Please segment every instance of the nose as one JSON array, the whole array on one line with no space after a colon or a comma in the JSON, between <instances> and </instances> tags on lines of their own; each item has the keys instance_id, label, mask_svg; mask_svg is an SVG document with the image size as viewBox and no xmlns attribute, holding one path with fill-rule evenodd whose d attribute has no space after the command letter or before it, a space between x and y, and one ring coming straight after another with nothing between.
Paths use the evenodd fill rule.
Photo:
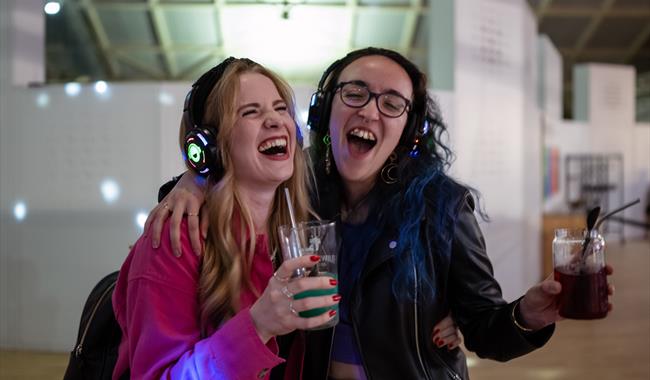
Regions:
<instances>
[{"instance_id":1,"label":"nose","mask_svg":"<svg viewBox=\"0 0 650 380\"><path fill-rule=\"evenodd\" d=\"M277 128L281 126L281 122L280 118L276 115L272 114L268 114L264 120L263 124L265 128Z\"/></svg>"},{"instance_id":2,"label":"nose","mask_svg":"<svg viewBox=\"0 0 650 380\"><path fill-rule=\"evenodd\" d=\"M377 97L372 94L367 104L359 109L358 114L362 117L367 120L378 120L380 115L378 107Z\"/></svg>"}]
</instances>

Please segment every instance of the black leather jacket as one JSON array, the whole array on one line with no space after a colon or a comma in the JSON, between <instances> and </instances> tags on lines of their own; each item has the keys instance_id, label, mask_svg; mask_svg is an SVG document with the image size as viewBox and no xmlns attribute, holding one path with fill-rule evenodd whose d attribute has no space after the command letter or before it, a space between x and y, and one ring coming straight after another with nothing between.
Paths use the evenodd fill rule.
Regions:
<instances>
[{"instance_id":1,"label":"black leather jacket","mask_svg":"<svg viewBox=\"0 0 650 380\"><path fill-rule=\"evenodd\" d=\"M425 301L418 283L417 302L398 302L392 294L393 266L391 241L397 240L397 228L388 224L373 245L359 281L353 291L350 313L356 339L367 377L371 380L386 379L453 379L469 379L464 353L459 349L437 348L431 339L435 324L451 311L455 321L463 333L465 346L481 357L504 361L520 356L542 346L551 336L554 330L552 325L534 333L525 333L512 322L513 303L509 304L503 300L500 287L494 278L491 264L487 256L483 237L473 212L474 202L468 191L457 184L450 184L456 193L456 214L449 255L433 253L431 237L436 233L432 224L426 217L426 209L422 220L423 242L429 250L427 269L435 272L437 295L434 301ZM307 332L303 379L311 380L327 379L333 329ZM425 194L428 208L432 206L431 195Z\"/></svg>"}]
</instances>

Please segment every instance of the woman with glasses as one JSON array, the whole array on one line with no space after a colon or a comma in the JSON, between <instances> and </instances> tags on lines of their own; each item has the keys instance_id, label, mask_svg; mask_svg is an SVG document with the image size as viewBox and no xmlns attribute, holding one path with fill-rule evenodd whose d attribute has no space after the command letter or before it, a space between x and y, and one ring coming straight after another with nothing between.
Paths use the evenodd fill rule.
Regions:
<instances>
[{"instance_id":1,"label":"woman with glasses","mask_svg":"<svg viewBox=\"0 0 650 380\"><path fill-rule=\"evenodd\" d=\"M468 379L466 360L462 350L441 348L436 323L450 313L462 332L466 348L483 357L503 361L523 355L545 344L554 331L554 323L559 319L556 304L561 285L550 278L530 288L524 296L510 303L503 300L499 284L495 280L482 235L474 214L475 202L471 191L446 174L453 154L443 141L446 129L437 106L427 93L425 76L413 63L394 51L367 47L350 53L334 63L326 70L312 99L309 117L311 144L309 150L317 180L317 193L312 196L314 206L322 218L338 220L343 243L339 258L340 321L336 328L306 333L303 379ZM196 212L202 199L189 194L201 192L185 180L184 190L176 190L166 198L180 211ZM167 211L156 208L152 218L154 226L167 216Z\"/></svg>"}]
</instances>

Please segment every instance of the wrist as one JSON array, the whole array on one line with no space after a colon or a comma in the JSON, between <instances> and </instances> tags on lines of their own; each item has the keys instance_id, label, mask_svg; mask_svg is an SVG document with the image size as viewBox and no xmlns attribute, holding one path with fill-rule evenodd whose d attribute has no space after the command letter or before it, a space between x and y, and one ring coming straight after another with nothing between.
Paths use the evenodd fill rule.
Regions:
<instances>
[{"instance_id":1,"label":"wrist","mask_svg":"<svg viewBox=\"0 0 650 380\"><path fill-rule=\"evenodd\" d=\"M531 325L522 314L521 309L522 300L518 300L515 304L512 310L511 319L512 317L513 322L518 329L523 332L528 333L535 331L536 329L531 326Z\"/></svg>"},{"instance_id":2,"label":"wrist","mask_svg":"<svg viewBox=\"0 0 650 380\"><path fill-rule=\"evenodd\" d=\"M254 328L258 336L264 345L275 335L268 332L263 328L261 323L259 322L260 318L256 312L255 305L250 308L250 313Z\"/></svg>"}]
</instances>

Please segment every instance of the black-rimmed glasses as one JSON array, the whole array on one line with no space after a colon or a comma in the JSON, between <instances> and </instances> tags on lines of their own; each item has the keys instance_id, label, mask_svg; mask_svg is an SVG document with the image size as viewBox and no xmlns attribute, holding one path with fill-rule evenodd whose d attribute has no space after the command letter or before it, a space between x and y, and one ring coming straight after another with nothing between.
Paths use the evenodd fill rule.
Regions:
<instances>
[{"instance_id":1,"label":"black-rimmed glasses","mask_svg":"<svg viewBox=\"0 0 650 380\"><path fill-rule=\"evenodd\" d=\"M340 83L335 87L335 91L340 90L340 97L342 102L346 105L353 108L361 108L367 105L372 98L375 98L379 112L385 116L392 118L400 117L404 112L408 111L410 105L410 101L397 93L392 91L381 93L375 93L369 90L366 85L354 82L344 82Z\"/></svg>"}]
</instances>

